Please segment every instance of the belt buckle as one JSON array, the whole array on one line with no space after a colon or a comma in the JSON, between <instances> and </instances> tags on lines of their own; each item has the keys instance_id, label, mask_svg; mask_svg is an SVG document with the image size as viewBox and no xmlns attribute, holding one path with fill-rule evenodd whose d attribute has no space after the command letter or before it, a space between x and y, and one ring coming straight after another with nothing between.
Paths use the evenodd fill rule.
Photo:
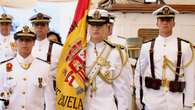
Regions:
<instances>
[{"instance_id":1,"label":"belt buckle","mask_svg":"<svg viewBox=\"0 0 195 110\"><path fill-rule=\"evenodd\" d=\"M161 85L166 92L170 89L169 88L170 81L166 79L162 79L161 81Z\"/></svg>"}]
</instances>

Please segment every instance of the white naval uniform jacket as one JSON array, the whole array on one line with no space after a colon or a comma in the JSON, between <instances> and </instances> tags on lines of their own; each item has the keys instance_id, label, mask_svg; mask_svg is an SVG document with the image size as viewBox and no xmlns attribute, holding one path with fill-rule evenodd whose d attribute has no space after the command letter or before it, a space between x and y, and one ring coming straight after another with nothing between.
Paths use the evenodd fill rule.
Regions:
<instances>
[{"instance_id":1,"label":"white naval uniform jacket","mask_svg":"<svg viewBox=\"0 0 195 110\"><path fill-rule=\"evenodd\" d=\"M11 94L10 95L9 101L8 110L44 110L44 103L46 104L46 108L45 110L55 110L55 95L53 91L53 87L51 82L52 82L49 69L49 64L40 60L33 58L31 55L24 59L18 54L17 54L16 58L13 59L0 65L0 71L3 77L1 77L1 87L1 91L7 91L9 90ZM30 67L26 70L21 67L20 63L32 63ZM10 62L13 66L12 67L12 71L8 72L6 70L6 64ZM42 87L39 86L40 82L39 84L38 78L42 78L41 84L42 82Z\"/></svg>"},{"instance_id":2,"label":"white naval uniform jacket","mask_svg":"<svg viewBox=\"0 0 195 110\"><path fill-rule=\"evenodd\" d=\"M85 100L85 110L129 110L130 102L130 83L129 79L131 70L130 66L127 67L130 67L125 69L125 66L123 69L120 76L115 80L114 80L112 84L109 84L107 83L98 76L96 77L95 82L97 88L96 92L91 92L91 86L88 87ZM112 71L114 75L118 74L119 72L119 68L121 64L120 57L118 51L115 49L113 49L106 60L110 61ZM94 43L90 42L88 44L87 50L86 65L87 69L86 70L87 74L89 73L89 69L93 63L96 59L96 54L94 50ZM104 43L106 42L101 42L96 44L96 49L98 54L100 54L100 53L107 44ZM114 97L116 97L118 104L118 108L117 108ZM92 96L92 97L90 96L91 94Z\"/></svg>"},{"instance_id":3,"label":"white naval uniform jacket","mask_svg":"<svg viewBox=\"0 0 195 110\"><path fill-rule=\"evenodd\" d=\"M35 43L35 44L32 50L32 55L35 57L42 59L46 61L47 59L47 55L49 47L49 41L46 37L44 40L40 41L36 40ZM51 66L50 68L52 76L55 77L56 71L56 67L58 63L58 60L60 56L62 48L63 47L57 44L55 42L52 47L51 58Z\"/></svg>"},{"instance_id":4,"label":"white naval uniform jacket","mask_svg":"<svg viewBox=\"0 0 195 110\"><path fill-rule=\"evenodd\" d=\"M0 34L0 53L1 51L0 58L0 62L4 61L11 58L15 57L16 53L16 50L12 49L12 43L14 43L13 35L4 36Z\"/></svg>"},{"instance_id":5,"label":"white naval uniform jacket","mask_svg":"<svg viewBox=\"0 0 195 110\"><path fill-rule=\"evenodd\" d=\"M183 106L183 94L178 92L174 93L169 91L165 91L161 86L160 90L155 90L146 88L144 84L144 79L143 82L143 101L146 107L146 110L182 110ZM156 78L161 79L162 79L162 74L163 56L165 56L169 59L176 65L177 59L177 53L178 49L177 44L177 38L174 36L170 36L167 38L161 37L163 36L158 36L155 41L154 47L153 49L153 53L155 73ZM139 99L140 89L140 83L139 78L141 74L143 80L146 76L150 76L151 78L150 60L149 49L150 51L151 42L147 43L143 44L141 50L135 73L136 96L137 99ZM194 87L195 89L194 80L195 66L194 59L192 63L192 64L187 67L180 70L180 73L184 73L184 77L179 77L178 81L184 81L186 82L186 86L184 91L185 95L185 99L184 104L186 106L192 106L193 97L194 93ZM190 61L192 54L192 52L189 44L183 41L181 41L182 56L181 61L181 65L185 64ZM175 80L175 75L168 67L166 70L166 78L169 80ZM174 69L175 71L175 66Z\"/></svg>"}]
</instances>

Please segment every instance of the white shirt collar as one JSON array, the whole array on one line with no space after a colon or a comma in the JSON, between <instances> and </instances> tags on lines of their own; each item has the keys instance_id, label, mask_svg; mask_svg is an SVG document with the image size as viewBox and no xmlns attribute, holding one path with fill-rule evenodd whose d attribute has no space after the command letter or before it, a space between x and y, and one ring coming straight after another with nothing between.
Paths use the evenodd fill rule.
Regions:
<instances>
[{"instance_id":1,"label":"white shirt collar","mask_svg":"<svg viewBox=\"0 0 195 110\"><path fill-rule=\"evenodd\" d=\"M159 40L167 42L167 41L171 41L176 38L175 36L171 35L167 37L164 37L160 35L158 37Z\"/></svg>"},{"instance_id":2,"label":"white shirt collar","mask_svg":"<svg viewBox=\"0 0 195 110\"><path fill-rule=\"evenodd\" d=\"M90 41L88 42L88 46L99 48L103 47L105 45L104 41L98 43L94 43Z\"/></svg>"},{"instance_id":3,"label":"white shirt collar","mask_svg":"<svg viewBox=\"0 0 195 110\"><path fill-rule=\"evenodd\" d=\"M18 52L16 58L19 63L24 64L28 64L32 63L33 59L34 59L31 54L27 57L25 58L23 58Z\"/></svg>"},{"instance_id":4,"label":"white shirt collar","mask_svg":"<svg viewBox=\"0 0 195 110\"><path fill-rule=\"evenodd\" d=\"M41 40L36 40L36 43L43 44L49 41L46 37L45 39L44 39L40 41Z\"/></svg>"},{"instance_id":5,"label":"white shirt collar","mask_svg":"<svg viewBox=\"0 0 195 110\"><path fill-rule=\"evenodd\" d=\"M0 34L0 42L5 42L3 41L8 42L11 40L11 34L10 34L6 36L2 36L4 35Z\"/></svg>"}]
</instances>

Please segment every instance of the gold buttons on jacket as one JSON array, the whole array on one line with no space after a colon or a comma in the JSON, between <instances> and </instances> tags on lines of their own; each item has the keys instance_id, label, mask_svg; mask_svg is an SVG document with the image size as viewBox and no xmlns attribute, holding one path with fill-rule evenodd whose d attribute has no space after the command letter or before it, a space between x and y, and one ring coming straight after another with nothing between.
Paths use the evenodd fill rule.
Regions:
<instances>
[{"instance_id":1,"label":"gold buttons on jacket","mask_svg":"<svg viewBox=\"0 0 195 110\"><path fill-rule=\"evenodd\" d=\"M24 77L23 80L26 81L28 79Z\"/></svg>"},{"instance_id":2,"label":"gold buttons on jacket","mask_svg":"<svg viewBox=\"0 0 195 110\"><path fill-rule=\"evenodd\" d=\"M22 92L23 95L27 94L25 93L27 92Z\"/></svg>"}]
</instances>

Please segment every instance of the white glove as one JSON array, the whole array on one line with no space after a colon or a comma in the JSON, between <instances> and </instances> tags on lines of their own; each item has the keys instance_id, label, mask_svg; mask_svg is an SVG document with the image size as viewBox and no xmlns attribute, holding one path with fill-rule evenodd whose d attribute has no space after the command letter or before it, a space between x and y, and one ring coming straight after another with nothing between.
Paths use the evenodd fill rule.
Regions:
<instances>
[{"instance_id":1,"label":"white glove","mask_svg":"<svg viewBox=\"0 0 195 110\"><path fill-rule=\"evenodd\" d=\"M5 106L4 107L4 102L2 101L0 101L0 110L4 110Z\"/></svg>"},{"instance_id":2,"label":"white glove","mask_svg":"<svg viewBox=\"0 0 195 110\"><path fill-rule=\"evenodd\" d=\"M195 110L195 100L193 101L192 110Z\"/></svg>"},{"instance_id":3,"label":"white glove","mask_svg":"<svg viewBox=\"0 0 195 110\"><path fill-rule=\"evenodd\" d=\"M193 106L191 110L195 110L195 106Z\"/></svg>"}]
</instances>

